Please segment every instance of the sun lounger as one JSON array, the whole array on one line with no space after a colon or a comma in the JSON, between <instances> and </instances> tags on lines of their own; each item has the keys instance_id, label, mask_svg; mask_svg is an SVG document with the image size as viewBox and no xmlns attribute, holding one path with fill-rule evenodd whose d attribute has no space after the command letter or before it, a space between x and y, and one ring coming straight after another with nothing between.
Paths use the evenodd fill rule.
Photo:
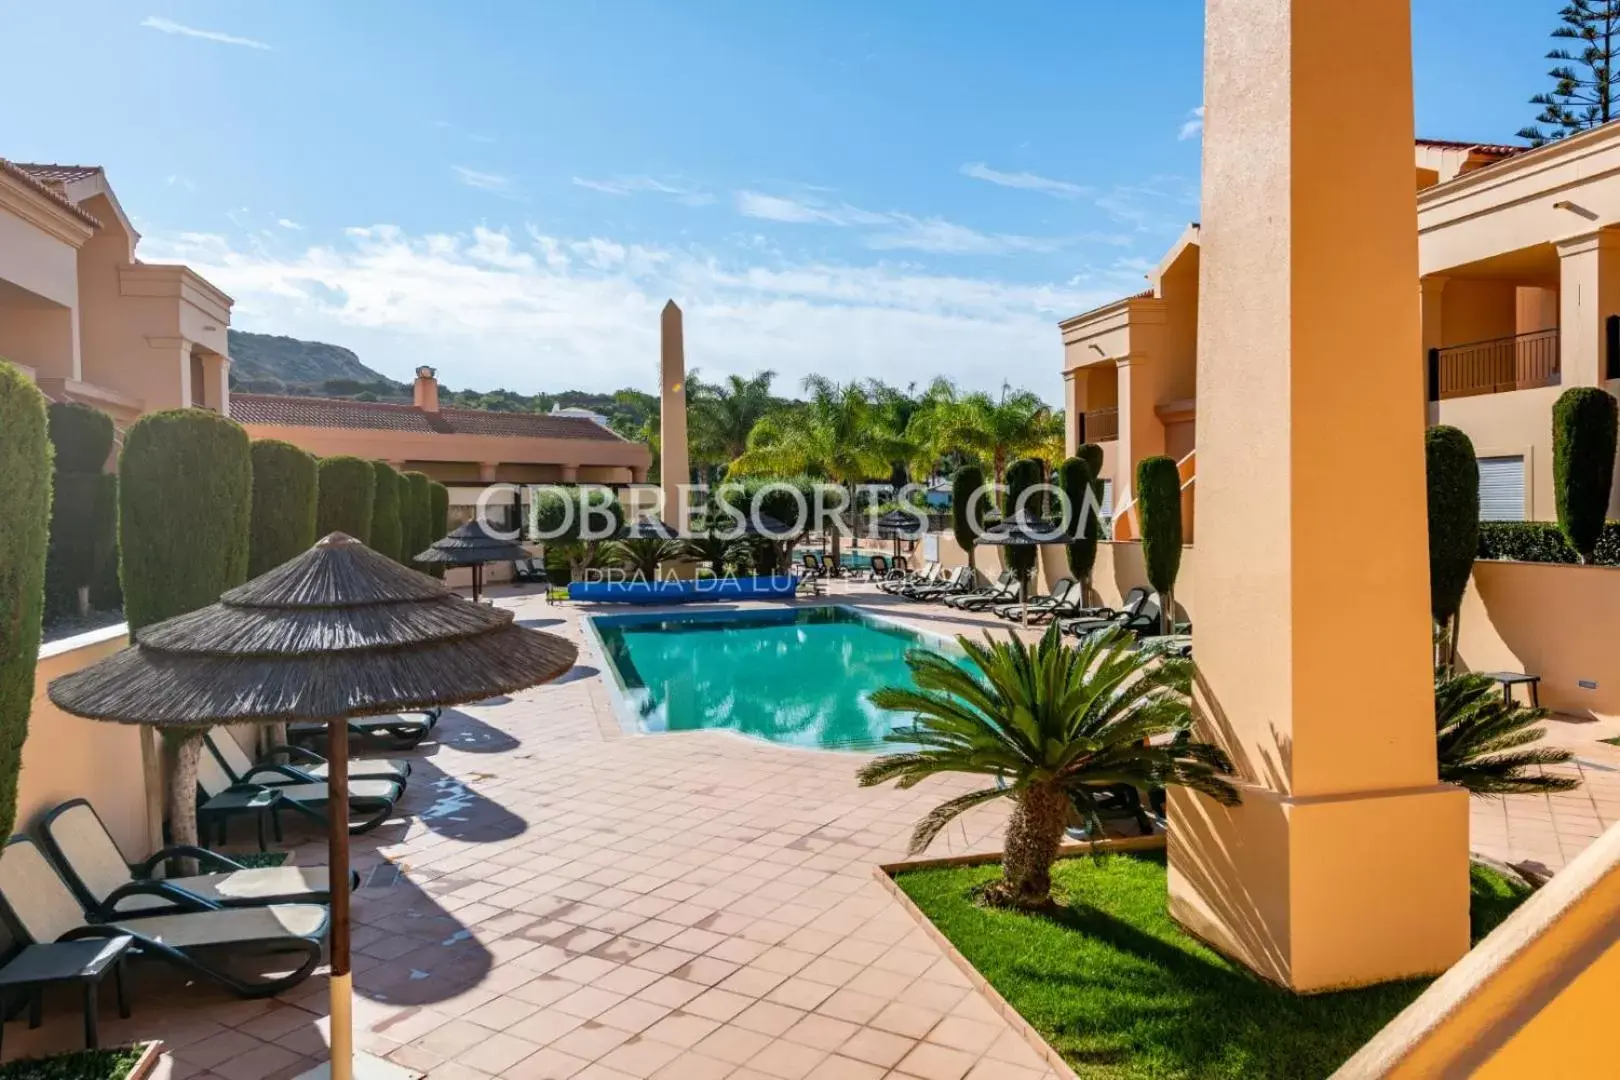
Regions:
<instances>
[{"instance_id":1,"label":"sun lounger","mask_svg":"<svg viewBox=\"0 0 1620 1080\"><path fill-rule=\"evenodd\" d=\"M28 837L13 837L0 854L0 913L18 944L39 943L130 936L138 955L160 960L221 986L244 998L274 996L303 981L320 962L328 923L328 908L315 904L284 904L223 909L194 896L183 901L193 910L139 915L123 914L101 922L85 909L44 853ZM221 963L225 950L234 956L291 953L298 957L296 968L290 973L267 978L244 978L227 970Z\"/></svg>"},{"instance_id":2,"label":"sun lounger","mask_svg":"<svg viewBox=\"0 0 1620 1080\"><path fill-rule=\"evenodd\" d=\"M435 708L422 713L402 714L388 714L366 717L351 718L346 723L351 737L366 738L388 737L408 748L414 746L429 734L440 718L441 710ZM298 723L289 726L289 739L325 739L329 728L323 723Z\"/></svg>"},{"instance_id":3,"label":"sun lounger","mask_svg":"<svg viewBox=\"0 0 1620 1080\"><path fill-rule=\"evenodd\" d=\"M266 789L281 796L273 813L284 807L325 824L329 822L329 790L326 781L314 781L285 766L257 767L248 774L238 775L231 772L219 745L219 741L234 738L227 732L213 730L205 736L206 752L199 756L198 782L206 797L212 798L230 791L248 789ZM382 824L392 813L402 790L397 782L383 780L352 780L349 785L348 806L344 815L351 833L367 832Z\"/></svg>"},{"instance_id":4,"label":"sun lounger","mask_svg":"<svg viewBox=\"0 0 1620 1080\"><path fill-rule=\"evenodd\" d=\"M234 738L221 735L216 743L217 749L224 757L228 772L248 783L279 783L274 779L258 779L253 777L255 770L261 769L284 777L288 777L288 770L293 770L301 781L325 781L328 777L329 765L326 758L315 752L298 746L271 746L266 757L254 761ZM348 772L349 780L382 780L397 784L403 791L411 774L411 765L405 761L384 759L350 758ZM277 754L286 755L289 759L284 765L269 758Z\"/></svg>"},{"instance_id":5,"label":"sun lounger","mask_svg":"<svg viewBox=\"0 0 1620 1080\"><path fill-rule=\"evenodd\" d=\"M1159 604L1156 599L1145 599L1134 611L1125 609L1108 618L1083 618L1064 621L1060 625L1061 633L1078 638L1084 638L1090 634L1115 629L1131 632L1140 637L1158 636L1161 628Z\"/></svg>"},{"instance_id":6,"label":"sun lounger","mask_svg":"<svg viewBox=\"0 0 1620 1080\"><path fill-rule=\"evenodd\" d=\"M893 578L879 584L879 589L884 592L894 594L909 586L920 586L934 583L938 578L941 569L937 562L930 562L920 571L908 573L899 578Z\"/></svg>"},{"instance_id":7,"label":"sun lounger","mask_svg":"<svg viewBox=\"0 0 1620 1080\"><path fill-rule=\"evenodd\" d=\"M1011 571L1004 571L996 583L987 588L947 598L943 601L947 606L966 611L980 611L1000 604L1017 601L1020 593L1020 587L1016 574Z\"/></svg>"},{"instance_id":8,"label":"sun lounger","mask_svg":"<svg viewBox=\"0 0 1620 1080\"><path fill-rule=\"evenodd\" d=\"M85 799L74 799L51 810L39 824L39 837L43 847L84 909L97 918L193 909L195 898L222 907L256 907L285 903L326 903L331 892L327 866L247 868L223 855L190 844L165 848L131 868L93 807ZM193 857L207 873L173 878L152 878L153 871L168 859ZM351 886L358 889L359 875L351 871Z\"/></svg>"},{"instance_id":9,"label":"sun lounger","mask_svg":"<svg viewBox=\"0 0 1620 1080\"><path fill-rule=\"evenodd\" d=\"M898 594L908 599L923 602L930 602L969 591L976 577L975 573L970 567L962 566L951 571L937 584L902 588Z\"/></svg>"},{"instance_id":10,"label":"sun lounger","mask_svg":"<svg viewBox=\"0 0 1620 1080\"><path fill-rule=\"evenodd\" d=\"M517 583L528 584L547 584L549 579L541 561L534 558L515 560L512 565L512 580Z\"/></svg>"},{"instance_id":11,"label":"sun lounger","mask_svg":"<svg viewBox=\"0 0 1620 1080\"><path fill-rule=\"evenodd\" d=\"M1034 598L1026 605L1019 603L1008 603L995 606L991 610L997 617L1013 621L1043 622L1058 615L1071 614L1079 609L1077 601L1083 591L1083 585L1066 576L1055 583L1046 596Z\"/></svg>"}]
</instances>

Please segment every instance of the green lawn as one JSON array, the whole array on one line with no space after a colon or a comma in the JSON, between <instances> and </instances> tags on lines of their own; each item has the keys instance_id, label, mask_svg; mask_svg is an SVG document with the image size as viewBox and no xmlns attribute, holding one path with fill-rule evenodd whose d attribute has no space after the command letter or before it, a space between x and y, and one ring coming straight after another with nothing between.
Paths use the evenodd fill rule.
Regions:
<instances>
[{"instance_id":1,"label":"green lawn","mask_svg":"<svg viewBox=\"0 0 1620 1080\"><path fill-rule=\"evenodd\" d=\"M121 1080L141 1057L142 1049L125 1047L123 1048L73 1052L40 1059L19 1059L0 1066L0 1080Z\"/></svg>"},{"instance_id":2,"label":"green lawn","mask_svg":"<svg viewBox=\"0 0 1620 1080\"><path fill-rule=\"evenodd\" d=\"M1067 901L1048 914L1027 914L981 908L970 898L972 888L1000 874L997 865L911 872L898 877L898 884L1004 997L1060 1052L1082 1077L1312 1080L1327 1076L1423 989L1421 980L1329 995L1299 997L1258 979L1181 931L1166 913L1166 872L1162 854L1071 858L1058 862L1053 877ZM1474 930L1476 939L1502 920L1529 892L1487 869L1474 867Z\"/></svg>"}]
</instances>

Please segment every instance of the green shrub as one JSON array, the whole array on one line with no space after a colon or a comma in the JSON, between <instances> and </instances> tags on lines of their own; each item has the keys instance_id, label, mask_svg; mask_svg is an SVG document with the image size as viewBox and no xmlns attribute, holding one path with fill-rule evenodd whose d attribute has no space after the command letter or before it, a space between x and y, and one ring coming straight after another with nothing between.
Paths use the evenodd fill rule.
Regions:
<instances>
[{"instance_id":1,"label":"green shrub","mask_svg":"<svg viewBox=\"0 0 1620 1080\"><path fill-rule=\"evenodd\" d=\"M1431 426L1426 433L1427 512L1432 619L1450 635L1451 621L1459 610L1479 544L1479 469L1474 447L1467 435L1452 426Z\"/></svg>"},{"instance_id":2,"label":"green shrub","mask_svg":"<svg viewBox=\"0 0 1620 1080\"><path fill-rule=\"evenodd\" d=\"M401 514L401 475L391 465L382 461L374 461L375 485L370 545L375 550L398 562L403 562L403 538Z\"/></svg>"},{"instance_id":3,"label":"green shrub","mask_svg":"<svg viewBox=\"0 0 1620 1080\"><path fill-rule=\"evenodd\" d=\"M974 465L965 465L957 470L952 479L951 519L953 535L958 545L963 549L970 567L975 565L975 547L978 535L970 511L970 504L975 503L974 495L986 486L982 469ZM985 510L982 499L971 509L981 516Z\"/></svg>"},{"instance_id":4,"label":"green shrub","mask_svg":"<svg viewBox=\"0 0 1620 1080\"><path fill-rule=\"evenodd\" d=\"M0 360L0 508L0 623L0 835L10 836L14 825L21 756L35 685L35 670L40 642L45 568L51 507L52 447L47 438L46 400L32 381L11 364Z\"/></svg>"},{"instance_id":5,"label":"green shrub","mask_svg":"<svg viewBox=\"0 0 1620 1080\"><path fill-rule=\"evenodd\" d=\"M1567 541L1558 525L1552 522L1485 522L1480 525L1478 557L1482 559L1496 559L1546 563L1577 563L1580 557ZM1597 565L1620 566L1620 521L1609 521L1605 525L1590 561Z\"/></svg>"},{"instance_id":6,"label":"green shrub","mask_svg":"<svg viewBox=\"0 0 1620 1080\"><path fill-rule=\"evenodd\" d=\"M1596 387L1572 387L1559 396L1553 411L1553 450L1554 490L1557 518L1566 538L1584 561L1590 561L1601 534L1610 499L1620 424L1620 410L1614 397Z\"/></svg>"},{"instance_id":7,"label":"green shrub","mask_svg":"<svg viewBox=\"0 0 1620 1080\"><path fill-rule=\"evenodd\" d=\"M225 591L247 581L252 490L250 441L243 427L211 411L187 408L146 414L127 431L120 460L119 534L121 575L126 615L132 633L152 624L209 605Z\"/></svg>"},{"instance_id":8,"label":"green shrub","mask_svg":"<svg viewBox=\"0 0 1620 1080\"><path fill-rule=\"evenodd\" d=\"M369 545L375 489L375 475L371 461L353 456L342 455L320 459L317 488L318 494L316 524L317 540L334 532L342 532Z\"/></svg>"},{"instance_id":9,"label":"green shrub","mask_svg":"<svg viewBox=\"0 0 1620 1080\"><path fill-rule=\"evenodd\" d=\"M402 473L401 498L401 518L404 541L403 553L405 564L421 568L415 561L415 556L424 550L432 542L430 519L431 509L430 478L418 471Z\"/></svg>"},{"instance_id":10,"label":"green shrub","mask_svg":"<svg viewBox=\"0 0 1620 1080\"><path fill-rule=\"evenodd\" d=\"M318 464L316 458L295 445L280 440L257 440L251 446L253 481L248 577L254 578L307 551L316 542L316 518L318 494Z\"/></svg>"},{"instance_id":11,"label":"green shrub","mask_svg":"<svg viewBox=\"0 0 1620 1080\"><path fill-rule=\"evenodd\" d=\"M1175 619L1174 590L1183 550L1180 480L1176 461L1166 456L1152 456L1139 461L1136 470L1136 505L1140 524L1145 569L1149 582L1160 596L1161 628L1167 632Z\"/></svg>"},{"instance_id":12,"label":"green shrub","mask_svg":"<svg viewBox=\"0 0 1620 1080\"><path fill-rule=\"evenodd\" d=\"M45 610L53 617L78 611L79 590L93 585L98 571L97 555L116 543L116 533L109 537L98 531L98 525L105 529L110 524L97 516L97 502L104 484L103 469L113 446L114 426L110 416L80 403L53 403L47 409L47 428L54 451L53 499L45 581Z\"/></svg>"},{"instance_id":13,"label":"green shrub","mask_svg":"<svg viewBox=\"0 0 1620 1080\"><path fill-rule=\"evenodd\" d=\"M111 611L120 608L123 602L119 578L118 535L119 495L120 480L116 473L103 473L98 478L93 529L95 537L94 570L90 586L91 609L101 611Z\"/></svg>"},{"instance_id":14,"label":"green shrub","mask_svg":"<svg viewBox=\"0 0 1620 1080\"><path fill-rule=\"evenodd\" d=\"M104 471L113 447L115 432L113 421L107 414L85 404L57 402L48 407L48 433L55 452L55 470L59 473L87 473L98 474Z\"/></svg>"},{"instance_id":15,"label":"green shrub","mask_svg":"<svg viewBox=\"0 0 1620 1080\"><path fill-rule=\"evenodd\" d=\"M564 582L577 578L583 569L597 565L604 537L588 540L584 539L587 523L592 535L607 533L610 537L624 522L625 510L610 489L590 486L548 488L537 492L530 506L530 528L545 546L546 564L553 581ZM591 510L589 523L584 512L587 507ZM605 512L610 520L601 519Z\"/></svg>"},{"instance_id":16,"label":"green shrub","mask_svg":"<svg viewBox=\"0 0 1620 1080\"><path fill-rule=\"evenodd\" d=\"M1003 512L1004 518L1014 514L1021 495L1043 483L1045 466L1037 459L1025 458L1013 462L1006 469L1006 491ZM1038 548L1032 545L1008 546L1004 552L1005 565L1017 575L1022 592L1027 595L1037 560ZM1037 492L1025 501L1024 510L1029 517L1038 518L1044 516L1044 493Z\"/></svg>"},{"instance_id":17,"label":"green shrub","mask_svg":"<svg viewBox=\"0 0 1620 1080\"><path fill-rule=\"evenodd\" d=\"M429 524L428 541L423 545L424 549L441 539L449 532L449 492L447 486L441 483L429 481ZM445 565L441 563L428 564L428 572L436 578L443 579L445 572Z\"/></svg>"},{"instance_id":18,"label":"green shrub","mask_svg":"<svg viewBox=\"0 0 1620 1080\"><path fill-rule=\"evenodd\" d=\"M1065 546L1066 559L1070 575L1084 584L1084 592L1089 598L1101 525L1094 515L1087 515L1088 494L1100 507L1100 483L1087 460L1078 456L1069 458L1060 464L1057 473L1057 485L1068 505L1074 540Z\"/></svg>"},{"instance_id":19,"label":"green shrub","mask_svg":"<svg viewBox=\"0 0 1620 1080\"><path fill-rule=\"evenodd\" d=\"M1075 456L1086 463L1091 470L1093 478L1100 488L1104 459L1104 450L1099 444L1091 443L1085 443L1078 447Z\"/></svg>"}]
</instances>

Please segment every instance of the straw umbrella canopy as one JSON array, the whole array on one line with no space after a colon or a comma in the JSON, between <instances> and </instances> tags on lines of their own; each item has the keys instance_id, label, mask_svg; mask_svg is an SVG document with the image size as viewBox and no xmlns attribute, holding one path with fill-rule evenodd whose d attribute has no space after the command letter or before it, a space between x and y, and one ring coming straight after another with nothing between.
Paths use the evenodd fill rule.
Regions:
<instances>
[{"instance_id":1,"label":"straw umbrella canopy","mask_svg":"<svg viewBox=\"0 0 1620 1080\"><path fill-rule=\"evenodd\" d=\"M926 528L925 523L919 521L916 515L896 508L876 519L875 526L881 535L886 535L894 539L894 556L899 557L899 542L902 538L916 540L922 536Z\"/></svg>"},{"instance_id":2,"label":"straw umbrella canopy","mask_svg":"<svg viewBox=\"0 0 1620 1080\"><path fill-rule=\"evenodd\" d=\"M482 583L482 566L487 563L515 561L529 557L529 552L519 544L493 536L480 520L475 519L460 526L414 557L416 563L439 563L448 566L467 566L472 568L473 588L473 600L479 600Z\"/></svg>"},{"instance_id":3,"label":"straw umbrella canopy","mask_svg":"<svg viewBox=\"0 0 1620 1080\"><path fill-rule=\"evenodd\" d=\"M1064 543L1070 540L1058 522L1044 519L1020 510L1002 519L998 524L987 529L977 538L976 544L981 545L1016 547ZM1027 624L1028 604L1027 588L1020 587L1023 600L1022 621Z\"/></svg>"},{"instance_id":4,"label":"straw umbrella canopy","mask_svg":"<svg viewBox=\"0 0 1620 1080\"><path fill-rule=\"evenodd\" d=\"M653 515L644 515L631 522L626 524L616 533L615 540L640 540L651 539L671 541L680 539L680 534L674 527Z\"/></svg>"},{"instance_id":5,"label":"straw umbrella canopy","mask_svg":"<svg viewBox=\"0 0 1620 1080\"><path fill-rule=\"evenodd\" d=\"M183 731L193 776L203 731L209 726L320 720L328 723L329 806L348 806L348 718L467 703L550 681L574 666L578 649L565 639L518 627L510 611L468 602L434 579L398 564L343 533L331 533L307 552L222 596L220 603L138 630L134 645L95 665L52 681L48 696L63 711L94 719ZM354 1066L349 925L348 832L334 812L328 829L331 908L332 1080L350 1080ZM373 1072L385 1063L362 1062Z\"/></svg>"}]
</instances>

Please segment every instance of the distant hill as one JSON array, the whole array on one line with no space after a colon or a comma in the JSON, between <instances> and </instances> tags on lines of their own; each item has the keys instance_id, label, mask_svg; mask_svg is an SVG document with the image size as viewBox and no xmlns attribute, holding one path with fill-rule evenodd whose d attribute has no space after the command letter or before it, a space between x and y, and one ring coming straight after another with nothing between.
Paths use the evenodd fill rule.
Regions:
<instances>
[{"instance_id":1,"label":"distant hill","mask_svg":"<svg viewBox=\"0 0 1620 1080\"><path fill-rule=\"evenodd\" d=\"M412 401L412 388L364 365L353 351L338 345L232 330L228 333L231 356L231 389L237 392L284 394L376 401ZM513 412L549 412L554 405L585 408L608 417L612 429L627 438L641 440L647 419L656 415L658 404L655 396L627 388L608 394L571 391L525 395L502 389L487 391L453 389L440 383L440 405Z\"/></svg>"}]
</instances>

